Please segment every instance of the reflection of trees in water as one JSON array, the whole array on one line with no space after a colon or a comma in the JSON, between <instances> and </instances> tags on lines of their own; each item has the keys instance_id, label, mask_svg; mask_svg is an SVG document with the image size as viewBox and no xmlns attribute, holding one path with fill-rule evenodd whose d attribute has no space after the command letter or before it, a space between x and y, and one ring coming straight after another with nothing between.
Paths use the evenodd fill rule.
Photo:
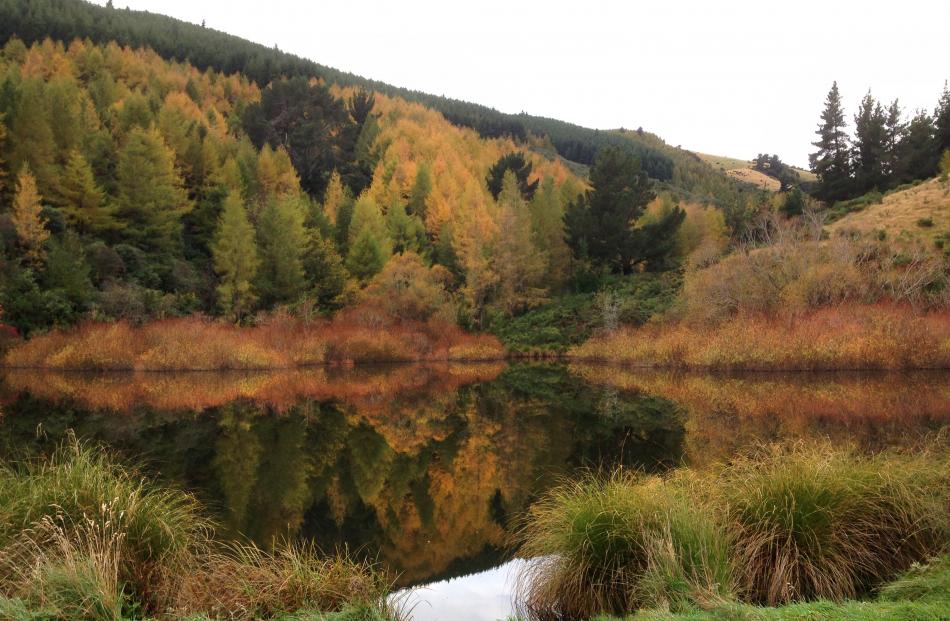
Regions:
<instances>
[{"instance_id":1,"label":"reflection of trees in water","mask_svg":"<svg viewBox=\"0 0 950 621\"><path fill-rule=\"evenodd\" d=\"M656 395L679 404L685 411L686 438L684 444L688 460L699 465L726 458L744 447L763 442L776 442L820 436L873 449L912 442L932 434L950 423L950 376L942 372L865 373L785 373L721 375L673 372L599 365L574 364L570 366L573 373L599 385L633 394Z\"/></svg>"},{"instance_id":2,"label":"reflection of trees in water","mask_svg":"<svg viewBox=\"0 0 950 621\"><path fill-rule=\"evenodd\" d=\"M347 545L377 556L402 574L402 581L408 583L494 564L506 550L508 524L547 486L573 468L621 462L652 467L665 460L678 461L683 425L668 402L648 397L618 398L605 410L603 394L555 365L511 366L493 381L455 386L451 390L407 391L371 400L316 400L305 397L279 407L245 398L195 411L171 411L132 406L120 414L108 409L85 409L73 395L59 401L22 394L5 408L7 416L0 428L0 444L47 450L72 427L80 436L108 443L130 457L143 458L165 478L194 490L220 515L228 534L242 533L266 545L276 537L297 533L314 539L325 548ZM34 429L41 421L47 430L46 438L35 438Z\"/></svg>"}]
</instances>

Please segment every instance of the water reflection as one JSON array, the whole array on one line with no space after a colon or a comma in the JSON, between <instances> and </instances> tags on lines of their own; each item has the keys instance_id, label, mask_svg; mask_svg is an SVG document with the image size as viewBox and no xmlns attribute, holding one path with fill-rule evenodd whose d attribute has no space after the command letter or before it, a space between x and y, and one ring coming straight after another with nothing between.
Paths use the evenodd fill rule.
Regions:
<instances>
[{"instance_id":1,"label":"water reflection","mask_svg":"<svg viewBox=\"0 0 950 621\"><path fill-rule=\"evenodd\" d=\"M163 479L193 490L218 514L227 535L245 535L264 545L283 535L313 538L326 549L342 545L380 559L407 585L444 581L494 567L512 556L509 531L533 500L558 479L588 468L626 466L658 471L685 462L699 466L726 457L750 443L822 435L872 448L913 442L944 427L950 419L950 375L943 373L708 376L676 374L601 366L534 365L407 365L352 369L312 369L291 372L90 375L9 372L0 391L0 453L48 452L71 429L145 464ZM468 582L447 581L424 592L436 598L451 584L453 601L480 597L484 589ZM468 601L473 608L491 609L486 602Z\"/></svg>"}]
</instances>

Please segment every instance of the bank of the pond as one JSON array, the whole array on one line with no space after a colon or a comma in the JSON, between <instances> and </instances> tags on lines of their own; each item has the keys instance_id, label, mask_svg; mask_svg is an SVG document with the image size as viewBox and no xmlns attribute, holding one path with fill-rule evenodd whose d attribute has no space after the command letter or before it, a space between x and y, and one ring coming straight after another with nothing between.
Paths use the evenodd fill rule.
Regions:
<instances>
[{"instance_id":1,"label":"bank of the pond","mask_svg":"<svg viewBox=\"0 0 950 621\"><path fill-rule=\"evenodd\" d=\"M758 370L781 371L806 370L854 370L941 369L950 368L950 312L942 311L925 313L906 306L864 306L829 307L791 318L778 318L763 316L737 316L713 325L694 325L674 320L600 334L569 350L568 355L571 359L668 368L723 370Z\"/></svg>"},{"instance_id":2,"label":"bank of the pond","mask_svg":"<svg viewBox=\"0 0 950 621\"><path fill-rule=\"evenodd\" d=\"M146 483L137 472L114 463L107 454L73 441L45 460L0 463L0 618L20 621L61 620L116 621L151 618L162 620L193 619L261 620L265 619L389 621L399 617L385 601L390 582L374 566L339 553L325 554L310 545L286 543L268 552L249 544L220 542L214 538L214 526L191 494Z\"/></svg>"},{"instance_id":3,"label":"bank of the pond","mask_svg":"<svg viewBox=\"0 0 950 621\"><path fill-rule=\"evenodd\" d=\"M521 552L532 559L520 575L517 601L524 617L537 621L594 617L599 614L627 615L646 608L686 613L697 610L736 610L734 601L752 607L866 598L903 571L946 551L950 540L950 457L943 439L927 450L866 455L825 443L767 447L702 472L681 468L666 476L647 477L621 471L605 479L596 477L571 482L550 492L530 509L521 532Z\"/></svg>"},{"instance_id":4,"label":"bank of the pond","mask_svg":"<svg viewBox=\"0 0 950 621\"><path fill-rule=\"evenodd\" d=\"M3 359L6 367L66 370L137 371L285 369L312 365L384 362L457 361L497 360L504 357L503 347L494 336L467 333L453 324L435 320L424 322L392 319L383 315L348 314L332 320L307 321L286 317L273 317L254 326L243 327L199 317L168 319L134 327L127 322L105 323L89 322L67 330L56 330L34 337L11 348Z\"/></svg>"}]
</instances>

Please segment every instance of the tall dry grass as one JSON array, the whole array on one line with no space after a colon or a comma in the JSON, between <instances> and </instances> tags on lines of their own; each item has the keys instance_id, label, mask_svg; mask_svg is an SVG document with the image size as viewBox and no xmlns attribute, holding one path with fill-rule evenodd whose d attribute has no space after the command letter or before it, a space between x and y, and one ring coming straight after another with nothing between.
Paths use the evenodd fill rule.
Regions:
<instances>
[{"instance_id":1,"label":"tall dry grass","mask_svg":"<svg viewBox=\"0 0 950 621\"><path fill-rule=\"evenodd\" d=\"M394 619L397 613L389 609L385 599L390 583L372 564L353 560L344 553L325 555L312 546L284 543L268 553L250 544L225 544L213 538L213 526L193 498L182 491L161 488L113 462L104 452L71 439L49 459L0 464L0 610L9 609L28 619L114 621L145 616L173 619L194 616L249 621L302 611L315 614L339 611L353 605L376 613L376 617Z\"/></svg>"},{"instance_id":2,"label":"tall dry grass","mask_svg":"<svg viewBox=\"0 0 950 621\"><path fill-rule=\"evenodd\" d=\"M719 603L728 595L749 603L772 604L823 599L840 600L867 594L913 564L945 551L950 540L950 462L944 440L938 440L929 451L869 455L826 443L766 446L704 472L682 469L662 479L618 475L568 484L550 492L530 511L521 534L522 553L531 558L520 577L517 600L523 615L537 620L589 618L601 614L626 615L643 606L671 609L693 609Z\"/></svg>"},{"instance_id":3,"label":"tall dry grass","mask_svg":"<svg viewBox=\"0 0 950 621\"><path fill-rule=\"evenodd\" d=\"M370 309L362 308L340 315L332 321L306 321L275 314L254 327L240 327L200 317L169 319L138 326L127 323L86 323L67 330L54 330L13 347L3 360L10 367L108 371L115 370L163 371L168 370L243 370L289 368L308 365L406 361L497 360L505 355L500 344L493 336L467 334L455 325L435 320L425 322L398 320Z\"/></svg>"},{"instance_id":4,"label":"tall dry grass","mask_svg":"<svg viewBox=\"0 0 950 621\"><path fill-rule=\"evenodd\" d=\"M568 352L575 359L661 367L731 370L824 370L847 369L942 369L950 367L950 311L921 313L908 306L872 305L853 305L819 309L793 319L760 315L736 316L712 325L696 325L680 321L652 324L637 329L625 328L596 336Z\"/></svg>"}]
</instances>

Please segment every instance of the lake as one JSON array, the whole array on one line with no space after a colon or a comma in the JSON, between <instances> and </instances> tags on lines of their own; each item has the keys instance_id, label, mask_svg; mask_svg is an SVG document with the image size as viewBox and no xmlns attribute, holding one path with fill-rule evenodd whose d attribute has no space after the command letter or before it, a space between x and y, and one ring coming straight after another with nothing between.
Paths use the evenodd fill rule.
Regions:
<instances>
[{"instance_id":1,"label":"lake","mask_svg":"<svg viewBox=\"0 0 950 621\"><path fill-rule=\"evenodd\" d=\"M510 614L512 580L519 566L511 532L537 497L566 477L619 466L657 473L684 463L700 468L758 444L812 438L853 443L866 450L918 443L950 424L950 374L943 372L707 375L592 365L520 364L387 365L353 368L316 368L264 373L145 373L105 374L5 371L0 389L0 454L20 456L48 452L73 430L78 437L105 444L156 477L194 492L218 518L224 536L245 536L265 546L281 537L311 538L326 550L341 548L376 559L396 576L398 587L415 589L404 600L416 620L492 621Z\"/></svg>"}]
</instances>

